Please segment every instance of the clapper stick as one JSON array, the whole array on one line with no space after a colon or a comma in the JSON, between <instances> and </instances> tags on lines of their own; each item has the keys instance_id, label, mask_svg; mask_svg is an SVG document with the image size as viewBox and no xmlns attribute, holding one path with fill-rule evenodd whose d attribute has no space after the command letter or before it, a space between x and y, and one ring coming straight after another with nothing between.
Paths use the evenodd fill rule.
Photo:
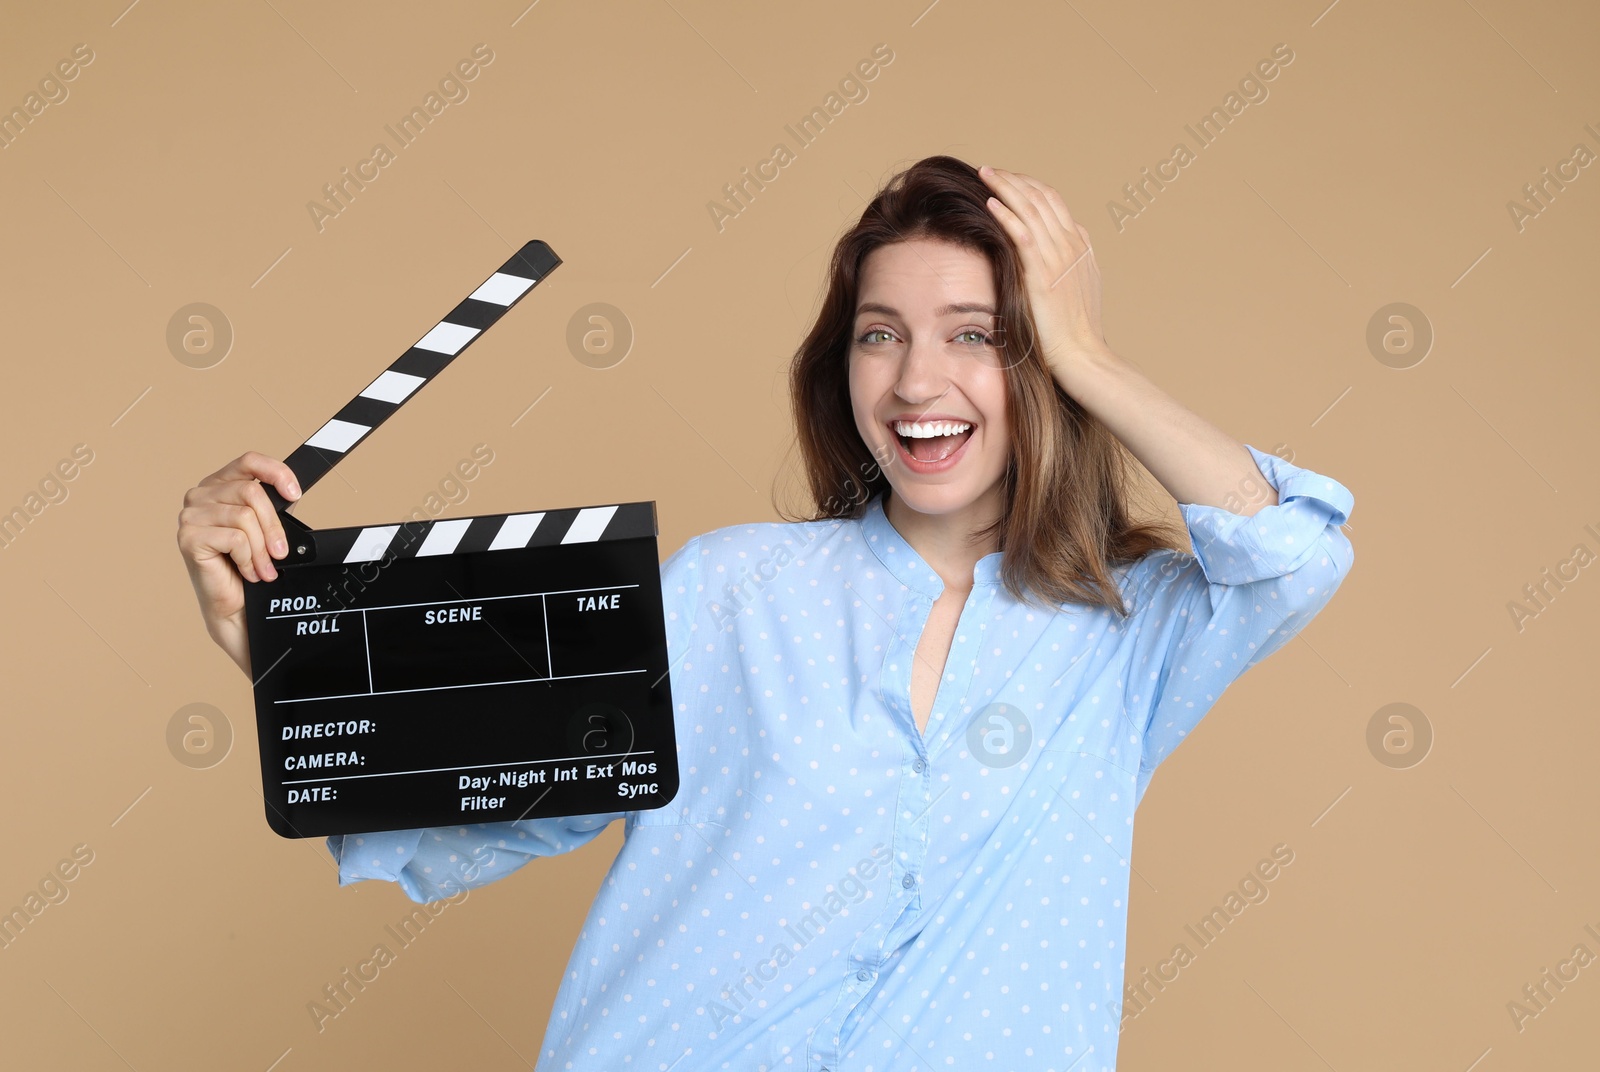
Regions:
<instances>
[{"instance_id":1,"label":"clapper stick","mask_svg":"<svg viewBox=\"0 0 1600 1072\"><path fill-rule=\"evenodd\" d=\"M444 317L285 460L304 494L364 439L454 360L562 261L545 241L531 240ZM263 487L279 516L288 518L296 532L305 532L305 525L287 513L290 505L271 484Z\"/></svg>"}]
</instances>

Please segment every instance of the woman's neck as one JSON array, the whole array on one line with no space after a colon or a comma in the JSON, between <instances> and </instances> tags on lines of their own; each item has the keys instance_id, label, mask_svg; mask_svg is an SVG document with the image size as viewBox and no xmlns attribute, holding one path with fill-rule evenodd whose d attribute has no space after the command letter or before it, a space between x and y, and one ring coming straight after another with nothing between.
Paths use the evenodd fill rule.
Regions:
<instances>
[{"instance_id":1,"label":"woman's neck","mask_svg":"<svg viewBox=\"0 0 1600 1072\"><path fill-rule=\"evenodd\" d=\"M962 510L947 514L933 515L919 512L909 506L891 490L886 493L884 508L887 519L920 557L939 575L948 591L963 593L970 591L974 583L975 565L982 558L999 549L992 537L979 544L970 543L970 534L993 523L1000 513L999 489L993 489Z\"/></svg>"}]
</instances>

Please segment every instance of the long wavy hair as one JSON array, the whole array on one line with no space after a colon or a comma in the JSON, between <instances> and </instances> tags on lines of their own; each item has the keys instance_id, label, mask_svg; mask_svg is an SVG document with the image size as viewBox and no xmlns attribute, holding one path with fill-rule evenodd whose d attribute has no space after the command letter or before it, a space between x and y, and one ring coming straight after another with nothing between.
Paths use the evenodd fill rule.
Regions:
<instances>
[{"instance_id":1,"label":"long wavy hair","mask_svg":"<svg viewBox=\"0 0 1600 1072\"><path fill-rule=\"evenodd\" d=\"M1058 385L1036 345L1036 329L1023 280L1023 265L1010 237L985 204L991 192L974 166L948 155L929 156L893 176L834 247L824 297L816 322L792 358L789 376L798 446L815 511L809 516L782 515L793 522L858 517L890 490L889 481L856 429L848 381L848 362L864 259L880 246L921 238L940 239L984 255L993 267L1006 378L1006 404L1012 451L1002 479L1003 507L996 521L972 537L999 542L1002 582L1018 602L1103 605L1124 618L1128 612L1109 570L1160 549L1186 550L1180 528L1167 522L1135 520L1129 506L1137 460L1109 430Z\"/></svg>"}]
</instances>

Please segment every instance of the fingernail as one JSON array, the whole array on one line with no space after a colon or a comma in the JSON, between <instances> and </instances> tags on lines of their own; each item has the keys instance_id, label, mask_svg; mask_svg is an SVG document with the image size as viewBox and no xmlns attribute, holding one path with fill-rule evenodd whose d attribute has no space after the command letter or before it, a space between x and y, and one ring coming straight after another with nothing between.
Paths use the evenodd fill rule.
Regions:
<instances>
[{"instance_id":1,"label":"fingernail","mask_svg":"<svg viewBox=\"0 0 1600 1072\"><path fill-rule=\"evenodd\" d=\"M280 556L287 554L287 545L285 539L280 538L275 540L272 545L272 549L274 553Z\"/></svg>"},{"instance_id":2,"label":"fingernail","mask_svg":"<svg viewBox=\"0 0 1600 1072\"><path fill-rule=\"evenodd\" d=\"M301 494L301 489L297 483L291 482L288 487L288 491L291 497L298 498Z\"/></svg>"}]
</instances>

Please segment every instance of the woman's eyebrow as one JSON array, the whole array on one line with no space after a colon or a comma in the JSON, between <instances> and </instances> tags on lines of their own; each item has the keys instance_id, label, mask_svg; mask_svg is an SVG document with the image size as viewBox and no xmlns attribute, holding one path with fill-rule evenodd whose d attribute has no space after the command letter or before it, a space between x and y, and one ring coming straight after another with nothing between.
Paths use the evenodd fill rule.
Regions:
<instances>
[{"instance_id":1,"label":"woman's eyebrow","mask_svg":"<svg viewBox=\"0 0 1600 1072\"><path fill-rule=\"evenodd\" d=\"M961 302L946 305L934 311L934 316L945 316L960 313L972 313L977 312L995 315L995 309L988 304L976 302ZM901 317L899 311L889 306L875 302L866 302L859 305L856 315L873 312L895 317Z\"/></svg>"}]
</instances>

